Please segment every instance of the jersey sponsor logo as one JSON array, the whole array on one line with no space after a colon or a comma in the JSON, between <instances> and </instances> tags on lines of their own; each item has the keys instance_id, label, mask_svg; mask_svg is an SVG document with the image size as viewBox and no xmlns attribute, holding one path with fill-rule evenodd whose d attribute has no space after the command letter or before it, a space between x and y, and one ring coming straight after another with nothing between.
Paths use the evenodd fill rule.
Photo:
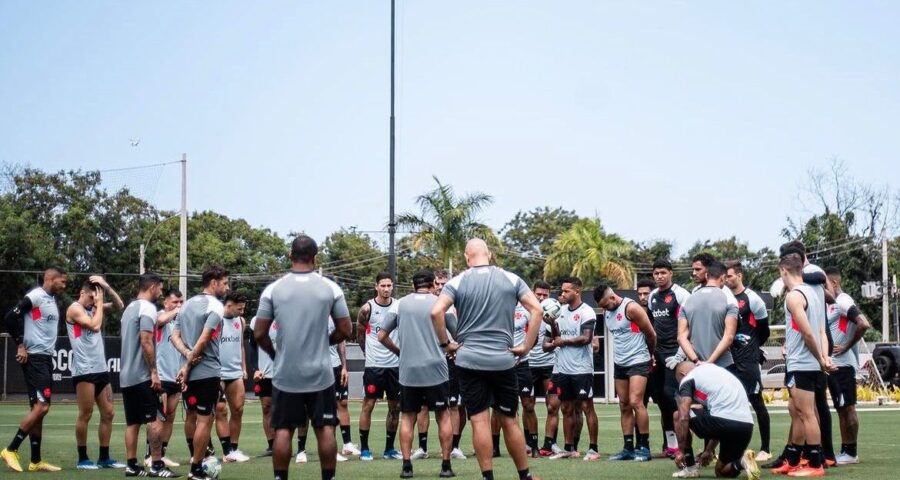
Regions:
<instances>
[{"instance_id":1,"label":"jersey sponsor logo","mask_svg":"<svg viewBox=\"0 0 900 480\"><path fill-rule=\"evenodd\" d=\"M659 318L671 318L672 316L669 312L669 308L664 308L662 309L656 309L652 310L652 314L654 318L654 319Z\"/></svg>"}]
</instances>

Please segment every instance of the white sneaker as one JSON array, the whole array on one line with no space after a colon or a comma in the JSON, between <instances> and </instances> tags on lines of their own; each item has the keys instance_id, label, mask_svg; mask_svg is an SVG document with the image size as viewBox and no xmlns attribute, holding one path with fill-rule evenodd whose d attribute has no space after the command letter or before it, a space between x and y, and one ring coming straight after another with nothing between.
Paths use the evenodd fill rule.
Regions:
<instances>
[{"instance_id":1,"label":"white sneaker","mask_svg":"<svg viewBox=\"0 0 900 480\"><path fill-rule=\"evenodd\" d=\"M838 465L859 464L859 456L852 456L844 452L842 452L836 456L836 462Z\"/></svg>"},{"instance_id":2,"label":"white sneaker","mask_svg":"<svg viewBox=\"0 0 900 480\"><path fill-rule=\"evenodd\" d=\"M225 463L244 463L249 461L250 459L249 457L239 450L234 450L227 454L223 459Z\"/></svg>"},{"instance_id":3,"label":"white sneaker","mask_svg":"<svg viewBox=\"0 0 900 480\"><path fill-rule=\"evenodd\" d=\"M462 451L458 448L454 448L451 452L450 455L451 459L459 459L464 460L467 458Z\"/></svg>"},{"instance_id":4,"label":"white sneaker","mask_svg":"<svg viewBox=\"0 0 900 480\"><path fill-rule=\"evenodd\" d=\"M760 450L757 454L755 458L756 462L767 462L771 460L772 456L769 452Z\"/></svg>"},{"instance_id":5,"label":"white sneaker","mask_svg":"<svg viewBox=\"0 0 900 480\"><path fill-rule=\"evenodd\" d=\"M559 453L564 451L565 450L561 448L555 443L554 442L551 446L551 451L555 454Z\"/></svg>"},{"instance_id":6,"label":"white sneaker","mask_svg":"<svg viewBox=\"0 0 900 480\"><path fill-rule=\"evenodd\" d=\"M339 462L344 462L348 461L348 458L341 454L342 453L337 453L336 456L336 461Z\"/></svg>"},{"instance_id":7,"label":"white sneaker","mask_svg":"<svg viewBox=\"0 0 900 480\"><path fill-rule=\"evenodd\" d=\"M412 454L410 458L412 459L410 460L418 460L425 459L429 458L429 454L421 448L417 448Z\"/></svg>"},{"instance_id":8,"label":"white sneaker","mask_svg":"<svg viewBox=\"0 0 900 480\"><path fill-rule=\"evenodd\" d=\"M695 465L687 468L687 466L676 472L672 474L673 478L699 478L699 468Z\"/></svg>"},{"instance_id":9,"label":"white sneaker","mask_svg":"<svg viewBox=\"0 0 900 480\"><path fill-rule=\"evenodd\" d=\"M585 454L583 458L583 461L595 461L600 459L600 454L597 452L591 449L589 449Z\"/></svg>"},{"instance_id":10,"label":"white sneaker","mask_svg":"<svg viewBox=\"0 0 900 480\"><path fill-rule=\"evenodd\" d=\"M307 455L305 451L302 451L297 454L295 459L295 463L301 464L302 463L307 463L308 461Z\"/></svg>"},{"instance_id":11,"label":"white sneaker","mask_svg":"<svg viewBox=\"0 0 900 480\"><path fill-rule=\"evenodd\" d=\"M344 445L341 451L341 455L352 456L360 456L361 452L356 445L351 442Z\"/></svg>"},{"instance_id":12,"label":"white sneaker","mask_svg":"<svg viewBox=\"0 0 900 480\"><path fill-rule=\"evenodd\" d=\"M561 459L566 459L575 457L575 452L565 451L566 450L562 450L557 453L555 453L548 458L552 460Z\"/></svg>"},{"instance_id":13,"label":"white sneaker","mask_svg":"<svg viewBox=\"0 0 900 480\"><path fill-rule=\"evenodd\" d=\"M180 465L179 463L172 460L165 456L164 455L161 459L168 468L179 467Z\"/></svg>"}]
</instances>

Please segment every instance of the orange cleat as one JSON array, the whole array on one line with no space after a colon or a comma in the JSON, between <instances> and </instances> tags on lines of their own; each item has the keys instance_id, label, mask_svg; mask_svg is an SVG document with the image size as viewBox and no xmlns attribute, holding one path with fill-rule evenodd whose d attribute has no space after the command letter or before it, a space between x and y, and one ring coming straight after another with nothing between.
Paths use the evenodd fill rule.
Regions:
<instances>
[{"instance_id":1,"label":"orange cleat","mask_svg":"<svg viewBox=\"0 0 900 480\"><path fill-rule=\"evenodd\" d=\"M801 468L799 465L795 466L791 466L786 460L781 466L771 470L772 475L777 475L788 474L793 471L797 470Z\"/></svg>"},{"instance_id":2,"label":"orange cleat","mask_svg":"<svg viewBox=\"0 0 900 480\"><path fill-rule=\"evenodd\" d=\"M821 477L825 476L825 469L821 466L817 468L810 467L802 467L787 473L788 476L795 477Z\"/></svg>"}]
</instances>

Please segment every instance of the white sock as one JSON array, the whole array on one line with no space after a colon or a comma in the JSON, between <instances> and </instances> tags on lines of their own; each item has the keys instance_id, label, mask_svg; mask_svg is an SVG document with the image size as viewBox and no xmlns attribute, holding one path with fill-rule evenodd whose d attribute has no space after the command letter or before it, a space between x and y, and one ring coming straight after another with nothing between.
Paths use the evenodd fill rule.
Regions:
<instances>
[{"instance_id":1,"label":"white sock","mask_svg":"<svg viewBox=\"0 0 900 480\"><path fill-rule=\"evenodd\" d=\"M678 448L677 437L675 432L667 430L665 433L667 448Z\"/></svg>"}]
</instances>

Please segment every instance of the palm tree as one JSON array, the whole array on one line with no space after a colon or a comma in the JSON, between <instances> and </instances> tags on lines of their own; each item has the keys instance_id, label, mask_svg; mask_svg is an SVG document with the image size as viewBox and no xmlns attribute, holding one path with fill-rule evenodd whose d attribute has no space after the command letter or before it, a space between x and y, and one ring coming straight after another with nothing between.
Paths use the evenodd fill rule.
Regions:
<instances>
[{"instance_id":1,"label":"palm tree","mask_svg":"<svg viewBox=\"0 0 900 480\"><path fill-rule=\"evenodd\" d=\"M545 280L570 275L578 276L584 283L591 283L603 279L613 282L619 288L630 288L632 283L633 269L627 258L633 248L631 244L616 234L607 234L603 229L599 219L580 219L571 228L560 235L554 243L545 265Z\"/></svg>"},{"instance_id":2,"label":"palm tree","mask_svg":"<svg viewBox=\"0 0 900 480\"><path fill-rule=\"evenodd\" d=\"M466 242L472 237L480 237L490 245L499 245L499 240L493 231L486 225L478 221L478 216L494 199L489 195L478 192L459 197L454 192L452 186L443 184L435 175L436 188L417 197L416 202L422 211L418 214L408 213L401 214L397 219L398 226L414 231L410 237L413 249L417 251L427 251L433 254L452 271L454 259L459 259L464 250Z\"/></svg>"}]
</instances>

